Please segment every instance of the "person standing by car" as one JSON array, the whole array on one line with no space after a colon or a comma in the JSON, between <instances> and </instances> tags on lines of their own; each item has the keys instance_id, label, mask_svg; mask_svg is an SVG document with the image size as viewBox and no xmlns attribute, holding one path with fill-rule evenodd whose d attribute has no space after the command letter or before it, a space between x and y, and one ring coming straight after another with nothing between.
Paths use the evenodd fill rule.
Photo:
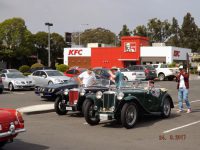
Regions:
<instances>
[{"instance_id":1,"label":"person standing by car","mask_svg":"<svg viewBox=\"0 0 200 150\"><path fill-rule=\"evenodd\" d=\"M85 86L85 87L89 86L93 83L95 82L96 78L94 73L90 67L88 70L82 73L77 77L78 81L80 84Z\"/></svg>"},{"instance_id":2,"label":"person standing by car","mask_svg":"<svg viewBox=\"0 0 200 150\"><path fill-rule=\"evenodd\" d=\"M177 82L178 82L177 86L178 92L178 104L179 110L177 112L179 113L183 111L183 100L185 101L187 108L187 113L190 113L191 112L191 108L188 98L189 81L189 75L185 70L182 65L180 66L179 67L179 71L180 71L176 77L177 77Z\"/></svg>"},{"instance_id":3,"label":"person standing by car","mask_svg":"<svg viewBox=\"0 0 200 150\"><path fill-rule=\"evenodd\" d=\"M118 88L121 86L123 79L123 74L119 71L117 67L113 67L111 68L112 76L111 78L115 80L114 81L116 85L117 89Z\"/></svg>"}]
</instances>

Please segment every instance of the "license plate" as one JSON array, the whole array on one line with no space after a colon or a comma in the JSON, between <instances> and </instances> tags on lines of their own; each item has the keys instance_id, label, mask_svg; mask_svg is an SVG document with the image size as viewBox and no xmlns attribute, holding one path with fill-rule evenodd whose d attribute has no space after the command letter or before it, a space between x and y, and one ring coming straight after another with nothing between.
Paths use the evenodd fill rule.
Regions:
<instances>
[{"instance_id":1,"label":"license plate","mask_svg":"<svg viewBox=\"0 0 200 150\"><path fill-rule=\"evenodd\" d=\"M103 121L108 120L108 114L100 114L100 120Z\"/></svg>"},{"instance_id":2,"label":"license plate","mask_svg":"<svg viewBox=\"0 0 200 150\"><path fill-rule=\"evenodd\" d=\"M72 107L66 107L66 110L72 110Z\"/></svg>"}]
</instances>

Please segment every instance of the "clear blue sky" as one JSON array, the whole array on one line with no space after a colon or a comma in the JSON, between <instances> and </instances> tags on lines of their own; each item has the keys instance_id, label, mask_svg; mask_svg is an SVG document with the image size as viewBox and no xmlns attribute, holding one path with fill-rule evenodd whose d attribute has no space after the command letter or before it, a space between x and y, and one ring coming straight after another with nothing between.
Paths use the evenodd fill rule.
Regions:
<instances>
[{"instance_id":1,"label":"clear blue sky","mask_svg":"<svg viewBox=\"0 0 200 150\"><path fill-rule=\"evenodd\" d=\"M163 20L167 19L171 21L172 17L178 19L180 26L182 23L183 16L185 16L187 12L190 12L195 19L196 24L200 27L200 10L199 8L200 4L200 0L0 0L0 23L6 19L14 17L20 17L24 19L29 30L33 33L40 31L47 31L47 27L43 24L46 22L51 22L55 25L51 28L52 32L57 32L64 35L64 32L73 32L89 28L102 27L110 30L118 34L122 28L123 24L127 24L132 31L136 26L141 25L146 25L149 19L156 18ZM81 24L90 24L88 25L83 25L80 27Z\"/></svg>"}]
</instances>

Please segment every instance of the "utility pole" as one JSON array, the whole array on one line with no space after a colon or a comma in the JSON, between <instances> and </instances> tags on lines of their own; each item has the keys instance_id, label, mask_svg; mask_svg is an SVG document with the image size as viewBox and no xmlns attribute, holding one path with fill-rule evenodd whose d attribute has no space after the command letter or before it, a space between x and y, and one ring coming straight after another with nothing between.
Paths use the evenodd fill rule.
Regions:
<instances>
[{"instance_id":1,"label":"utility pole","mask_svg":"<svg viewBox=\"0 0 200 150\"><path fill-rule=\"evenodd\" d=\"M53 26L53 23L46 22L45 25L48 26L48 67L51 67L51 61L50 56L51 58L50 53L50 27Z\"/></svg>"}]
</instances>

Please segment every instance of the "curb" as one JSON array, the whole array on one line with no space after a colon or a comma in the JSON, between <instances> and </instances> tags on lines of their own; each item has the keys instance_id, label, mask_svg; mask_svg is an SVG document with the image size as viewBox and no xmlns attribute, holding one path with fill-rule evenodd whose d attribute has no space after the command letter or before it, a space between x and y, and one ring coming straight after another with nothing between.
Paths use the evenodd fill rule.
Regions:
<instances>
[{"instance_id":1,"label":"curb","mask_svg":"<svg viewBox=\"0 0 200 150\"><path fill-rule=\"evenodd\" d=\"M18 108L17 110L23 114L30 115L36 114L47 113L53 112L55 111L54 108L54 104L42 104L40 105L35 105L24 107Z\"/></svg>"}]
</instances>

